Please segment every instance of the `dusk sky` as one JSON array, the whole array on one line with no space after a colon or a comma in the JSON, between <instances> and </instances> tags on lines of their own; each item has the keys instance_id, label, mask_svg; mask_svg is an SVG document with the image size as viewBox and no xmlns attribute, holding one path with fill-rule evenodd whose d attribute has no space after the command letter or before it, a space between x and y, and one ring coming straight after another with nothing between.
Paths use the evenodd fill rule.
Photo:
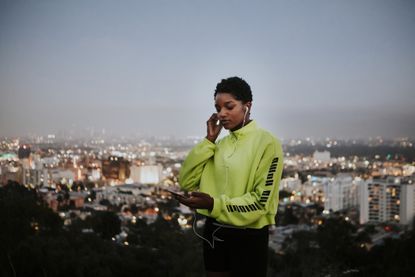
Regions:
<instances>
[{"instance_id":1,"label":"dusk sky","mask_svg":"<svg viewBox=\"0 0 415 277\"><path fill-rule=\"evenodd\" d=\"M177 137L192 135L204 136L206 129L206 121L214 110L213 95L216 84L223 78L237 76L244 78L251 86L253 93L252 117L262 126L281 138L325 137L350 138L415 136L415 1L383 0L243 1L68 1L0 0L0 136L26 135L30 133L49 134L65 130L74 130L80 133L92 128L114 134L173 135Z\"/></svg>"}]
</instances>

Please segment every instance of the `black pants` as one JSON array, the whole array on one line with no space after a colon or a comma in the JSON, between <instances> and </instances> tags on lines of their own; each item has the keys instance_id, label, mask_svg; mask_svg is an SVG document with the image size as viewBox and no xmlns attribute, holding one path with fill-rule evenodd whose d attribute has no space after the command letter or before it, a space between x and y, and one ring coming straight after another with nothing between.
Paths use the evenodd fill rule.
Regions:
<instances>
[{"instance_id":1,"label":"black pants","mask_svg":"<svg viewBox=\"0 0 415 277\"><path fill-rule=\"evenodd\" d=\"M268 246L268 226L258 229L239 229L217 226L218 222L211 218L207 218L203 237L210 241L214 247L205 241L203 243L205 271L221 272L226 271L231 273L231 276L244 276L265 277L267 272ZM212 233L218 239L216 240L212 237Z\"/></svg>"}]
</instances>

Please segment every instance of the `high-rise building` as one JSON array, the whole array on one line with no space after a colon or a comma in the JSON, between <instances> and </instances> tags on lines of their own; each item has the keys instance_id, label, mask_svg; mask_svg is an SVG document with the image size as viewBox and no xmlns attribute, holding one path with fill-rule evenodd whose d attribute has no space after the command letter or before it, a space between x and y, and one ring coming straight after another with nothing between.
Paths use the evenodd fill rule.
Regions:
<instances>
[{"instance_id":1,"label":"high-rise building","mask_svg":"<svg viewBox=\"0 0 415 277\"><path fill-rule=\"evenodd\" d=\"M31 152L31 148L27 145L21 145L18 150L18 158L21 159L28 159L30 156Z\"/></svg>"},{"instance_id":2,"label":"high-rise building","mask_svg":"<svg viewBox=\"0 0 415 277\"><path fill-rule=\"evenodd\" d=\"M414 198L415 190L414 191L415 186L410 179L406 178L391 176L385 176L387 177L370 179L365 182L363 182L360 188L360 223L375 222L393 222L407 225L411 223L415 214Z\"/></svg>"},{"instance_id":3,"label":"high-rise building","mask_svg":"<svg viewBox=\"0 0 415 277\"><path fill-rule=\"evenodd\" d=\"M409 224L411 226L414 219L415 213L415 185L406 183L401 186L401 192L400 207L401 205L400 214L400 219L401 223L405 224Z\"/></svg>"},{"instance_id":4,"label":"high-rise building","mask_svg":"<svg viewBox=\"0 0 415 277\"><path fill-rule=\"evenodd\" d=\"M42 186L44 178L43 174L43 170L44 168L42 160L39 154L36 153L31 156L30 168L29 173L28 183L34 186Z\"/></svg>"},{"instance_id":5,"label":"high-rise building","mask_svg":"<svg viewBox=\"0 0 415 277\"><path fill-rule=\"evenodd\" d=\"M328 184L333 177L332 176L329 172L316 172L312 175L308 175L308 179L302 186L301 192L302 196L302 201L308 201L320 204L323 204L325 199L324 187Z\"/></svg>"},{"instance_id":6,"label":"high-rise building","mask_svg":"<svg viewBox=\"0 0 415 277\"><path fill-rule=\"evenodd\" d=\"M30 177L31 157L31 150L29 146L27 145L21 145L18 150L18 157L20 161L21 165L21 171L22 169L21 176L19 182L25 185L30 183Z\"/></svg>"},{"instance_id":7,"label":"high-rise building","mask_svg":"<svg viewBox=\"0 0 415 277\"><path fill-rule=\"evenodd\" d=\"M353 179L352 175L343 173L341 173L328 182L324 184L324 206L325 210L332 211L337 211L359 206L358 205L358 191L357 186Z\"/></svg>"}]
</instances>

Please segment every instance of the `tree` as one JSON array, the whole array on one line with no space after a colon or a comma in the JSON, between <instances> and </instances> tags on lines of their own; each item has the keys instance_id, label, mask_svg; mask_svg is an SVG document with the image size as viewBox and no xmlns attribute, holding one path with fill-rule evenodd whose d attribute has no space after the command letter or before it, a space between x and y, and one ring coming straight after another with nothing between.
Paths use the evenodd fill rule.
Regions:
<instances>
[{"instance_id":1,"label":"tree","mask_svg":"<svg viewBox=\"0 0 415 277\"><path fill-rule=\"evenodd\" d=\"M148 225L142 221L138 221L137 234L141 235L139 248L135 245L131 247L124 246L107 239L119 231L120 222L116 214L108 212L97 213L87 220L82 221L82 228L62 228L62 222L57 214L45 206L36 193L18 184L11 187L0 187L0 261L0 276L63 276L118 276L123 277L140 275L152 277L161 276L203 276L201 243L191 232L182 230L178 225L177 221L166 221L161 217L153 224ZM80 230L94 226L98 233L82 233ZM39 227L35 231L34 226Z\"/></svg>"},{"instance_id":2,"label":"tree","mask_svg":"<svg viewBox=\"0 0 415 277\"><path fill-rule=\"evenodd\" d=\"M299 219L294 213L293 207L289 205L287 205L284 210L284 212L278 211L276 218L277 220L277 225L279 226L283 226L293 224L298 224L299 220Z\"/></svg>"},{"instance_id":3,"label":"tree","mask_svg":"<svg viewBox=\"0 0 415 277\"><path fill-rule=\"evenodd\" d=\"M57 214L54 213L36 194L34 190L29 190L17 183L13 182L9 182L9 184L0 189L0 244L3 249L10 249L21 241L30 236L39 233L55 233L59 231L62 225L62 222Z\"/></svg>"},{"instance_id":4,"label":"tree","mask_svg":"<svg viewBox=\"0 0 415 277\"><path fill-rule=\"evenodd\" d=\"M282 200L282 199L287 198L292 196L292 193L288 191L284 190L280 190L279 193L279 199Z\"/></svg>"},{"instance_id":5,"label":"tree","mask_svg":"<svg viewBox=\"0 0 415 277\"><path fill-rule=\"evenodd\" d=\"M100 212L96 212L89 218L90 224L93 230L103 238L106 239L110 239L121 232L121 221L118 216L114 213L109 211L98 211Z\"/></svg>"},{"instance_id":6,"label":"tree","mask_svg":"<svg viewBox=\"0 0 415 277\"><path fill-rule=\"evenodd\" d=\"M14 276L19 269L16 263L16 256L15 251L28 240L46 235L49 236L55 236L61 232L62 222L58 215L53 212L36 194L34 190L28 190L23 186L15 182L10 182L4 187L0 187L0 255L0 276Z\"/></svg>"}]
</instances>

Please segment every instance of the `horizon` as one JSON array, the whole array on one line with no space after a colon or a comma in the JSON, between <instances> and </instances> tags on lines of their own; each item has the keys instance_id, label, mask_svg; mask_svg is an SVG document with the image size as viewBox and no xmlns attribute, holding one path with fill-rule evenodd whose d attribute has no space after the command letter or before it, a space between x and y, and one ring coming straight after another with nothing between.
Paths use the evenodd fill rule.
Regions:
<instances>
[{"instance_id":1,"label":"horizon","mask_svg":"<svg viewBox=\"0 0 415 277\"><path fill-rule=\"evenodd\" d=\"M23 144L38 143L44 143L48 141L52 143L56 143L86 141L96 142L98 145L100 140L102 140L104 144L110 142L122 142L134 140L140 140L142 141L155 139L157 141L177 141L192 140L196 141L205 138L204 134L196 135L185 135L181 136L172 134L168 135L140 134L137 133L128 135L120 133L114 134L106 131L105 134L87 134L84 132L83 134L65 131L66 132L46 133L42 134L38 133L30 133L23 135L7 136L0 135L0 139L7 140L12 140L19 139L20 141L24 141ZM415 137L404 136L388 137L381 136L357 137L320 137L306 136L304 137L278 137L284 144L296 142L300 143L320 143L329 141L348 142L353 142L357 143L362 142L376 142L380 143L399 142L415 142ZM217 139L220 139L229 134L229 131L223 130Z\"/></svg>"}]
</instances>

